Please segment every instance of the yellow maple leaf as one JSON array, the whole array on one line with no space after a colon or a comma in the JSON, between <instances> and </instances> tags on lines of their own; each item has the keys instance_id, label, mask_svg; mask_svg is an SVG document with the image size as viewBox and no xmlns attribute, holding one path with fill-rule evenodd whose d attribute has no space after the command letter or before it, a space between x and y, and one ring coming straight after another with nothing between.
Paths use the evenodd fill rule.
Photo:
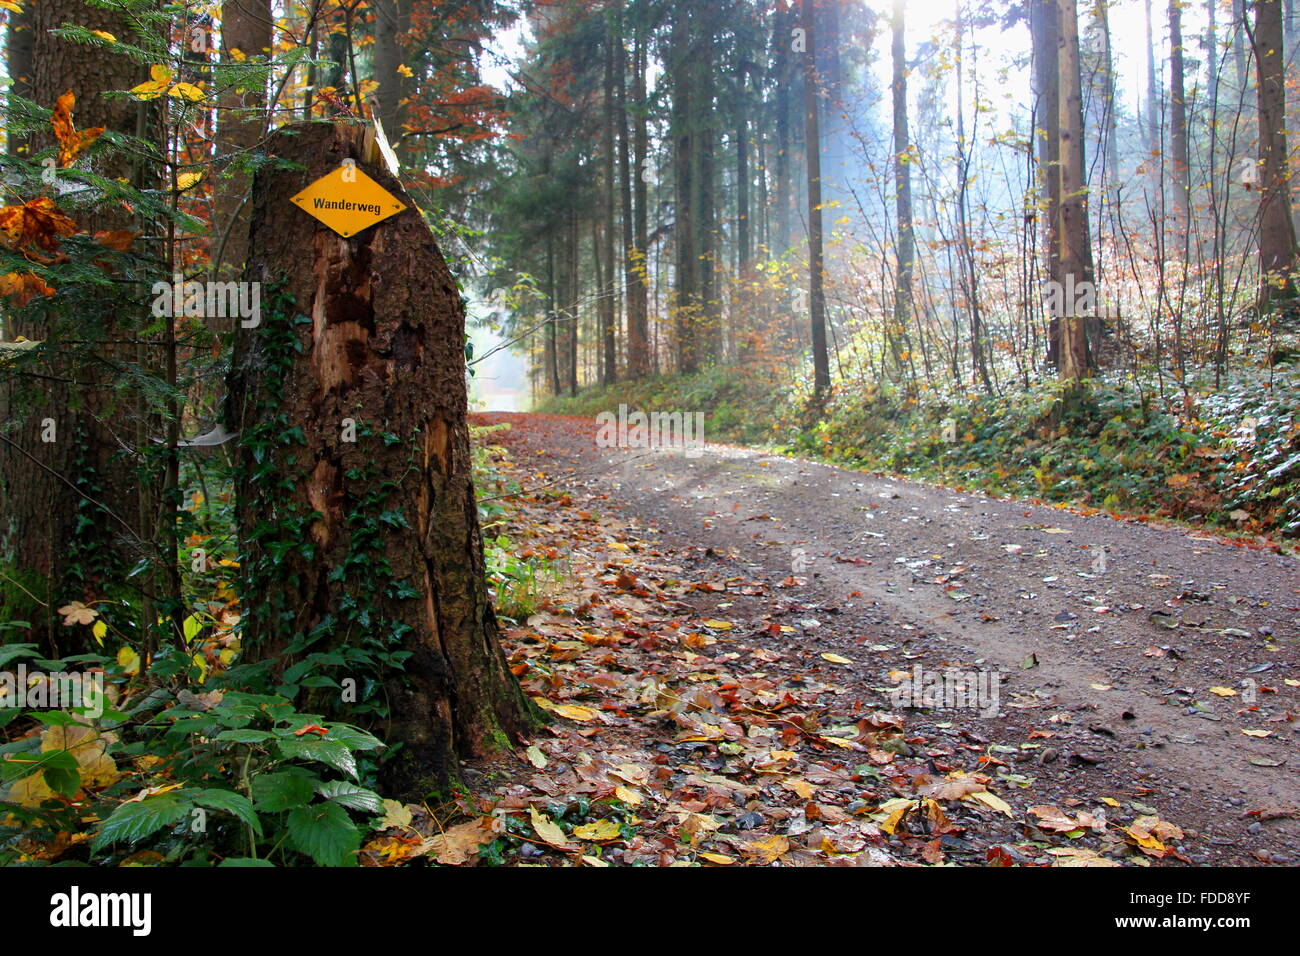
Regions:
<instances>
[{"instance_id":1,"label":"yellow maple leaf","mask_svg":"<svg viewBox=\"0 0 1300 956\"><path fill-rule=\"evenodd\" d=\"M573 831L574 835L584 840L595 842L603 842L619 838L621 834L621 830L618 824L608 819L603 819L575 827Z\"/></svg>"},{"instance_id":2,"label":"yellow maple leaf","mask_svg":"<svg viewBox=\"0 0 1300 956\"><path fill-rule=\"evenodd\" d=\"M170 86L173 74L169 68L164 65L153 65L150 69L151 79L134 87L129 91L137 98L143 100L152 100L166 92Z\"/></svg>"},{"instance_id":3,"label":"yellow maple leaf","mask_svg":"<svg viewBox=\"0 0 1300 956\"><path fill-rule=\"evenodd\" d=\"M204 97L202 88L186 82L180 82L171 87L168 91L168 96L193 102L201 101Z\"/></svg>"}]
</instances>

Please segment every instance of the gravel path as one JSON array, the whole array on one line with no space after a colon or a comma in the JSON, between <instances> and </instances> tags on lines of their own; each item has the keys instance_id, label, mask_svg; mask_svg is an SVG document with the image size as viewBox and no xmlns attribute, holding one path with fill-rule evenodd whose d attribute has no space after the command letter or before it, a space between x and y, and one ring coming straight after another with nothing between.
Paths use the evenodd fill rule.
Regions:
<instances>
[{"instance_id":1,"label":"gravel path","mask_svg":"<svg viewBox=\"0 0 1300 956\"><path fill-rule=\"evenodd\" d=\"M522 424L503 441L537 473L537 481L580 484L608 495L609 507L652 528L707 570L769 585L764 598L725 594L715 602L734 620L778 617L796 629L772 641L799 641L849 659L862 692L884 702L902 672L991 671L1001 676L996 716L972 709L934 708L909 716L909 725L928 726L967 746L1018 739L1020 747L992 747L991 754L1024 775L1037 803L1069 807L1071 800L1102 795L1150 807L1188 831L1190 862L1205 864L1300 864L1300 722L1300 563L1291 557L1223 542L1208 533L965 493L727 446L709 445L698 454L597 448L595 422L567 417L492 415L479 420Z\"/></svg>"}]
</instances>

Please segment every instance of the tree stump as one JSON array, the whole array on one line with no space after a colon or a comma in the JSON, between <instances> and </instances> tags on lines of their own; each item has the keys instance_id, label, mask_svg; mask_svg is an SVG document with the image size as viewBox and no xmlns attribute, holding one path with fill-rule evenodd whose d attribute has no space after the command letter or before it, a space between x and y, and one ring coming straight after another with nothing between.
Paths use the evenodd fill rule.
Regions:
<instances>
[{"instance_id":1,"label":"tree stump","mask_svg":"<svg viewBox=\"0 0 1300 956\"><path fill-rule=\"evenodd\" d=\"M507 667L488 593L471 469L462 298L433 235L397 181L379 166L367 126L319 122L281 128L265 144L271 160L254 178L247 281L261 283L261 322L237 331L224 424L238 436L236 485L246 660L303 695L316 713L369 727L399 751L380 771L389 792L410 797L442 791L458 777L459 760L506 746L533 721L532 710ZM406 210L350 238L342 238L292 203L289 198L348 159L406 205Z\"/></svg>"}]
</instances>

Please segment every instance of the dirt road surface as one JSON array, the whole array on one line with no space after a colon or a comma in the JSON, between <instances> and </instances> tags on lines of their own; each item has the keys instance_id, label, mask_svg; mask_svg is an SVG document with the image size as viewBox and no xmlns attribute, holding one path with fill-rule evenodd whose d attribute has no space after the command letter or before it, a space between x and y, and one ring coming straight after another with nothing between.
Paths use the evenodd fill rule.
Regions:
<instances>
[{"instance_id":1,"label":"dirt road surface","mask_svg":"<svg viewBox=\"0 0 1300 956\"><path fill-rule=\"evenodd\" d=\"M965 742L1022 741L992 749L1026 781L1026 801L1064 806L1099 794L1153 808L1188 831L1188 859L1195 864L1300 864L1300 722L1300 562L1289 556L1222 540L1207 532L965 493L727 446L709 445L695 452L597 448L595 422L546 416L490 415L484 421L526 423L503 440L537 480L607 494L608 507L645 527L700 568L770 583L767 596L700 595L701 614L715 597L732 620L778 618L796 630L770 640L800 643L847 658L860 691L887 706L904 673L994 672L998 696L996 706L909 710L909 724Z\"/></svg>"}]
</instances>

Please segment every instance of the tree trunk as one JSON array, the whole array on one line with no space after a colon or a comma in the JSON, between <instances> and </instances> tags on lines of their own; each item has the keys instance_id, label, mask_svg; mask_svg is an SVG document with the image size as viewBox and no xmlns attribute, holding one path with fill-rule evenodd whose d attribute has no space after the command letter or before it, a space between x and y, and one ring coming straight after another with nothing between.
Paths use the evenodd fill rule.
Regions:
<instances>
[{"instance_id":1,"label":"tree trunk","mask_svg":"<svg viewBox=\"0 0 1300 956\"><path fill-rule=\"evenodd\" d=\"M1170 0L1168 11L1171 50L1170 67L1170 137L1176 229L1175 234L1185 243L1189 234L1190 218L1190 168L1185 96L1184 57L1182 34L1181 0Z\"/></svg>"},{"instance_id":2,"label":"tree trunk","mask_svg":"<svg viewBox=\"0 0 1300 956\"><path fill-rule=\"evenodd\" d=\"M135 464L122 449L140 447L140 416L127 413L115 385L115 362L137 359L131 346L88 344L80 354L96 356L90 361L56 344L54 354L31 375L5 382L0 407L11 427L0 449L0 555L49 606L43 620L33 618L33 637L52 651L89 650L50 643L70 633L55 625L54 609L73 600L99 599L110 582L123 580L125 568L152 552L141 548L141 486ZM112 49L79 44L57 37L53 31L70 23L108 32L125 40L135 36L127 16L77 0L46 0L28 5L31 28L29 96L47 109L68 89L76 94L75 121L80 130L96 126L129 134L137 134L137 104L130 99L105 97L100 91L129 89L141 80L139 67ZM6 335L55 342L61 337L117 339L138 310L125 283L121 297L101 300L95 324L82 316L50 323L7 321ZM114 203L75 212L82 232L131 227L133 219ZM101 149L91 163L95 173L108 178L133 177L132 161L121 152L110 155ZM39 151L53 139L44 133L32 137L31 148ZM54 441L42 441L45 419L53 420ZM21 42L10 56L24 58Z\"/></svg>"},{"instance_id":3,"label":"tree trunk","mask_svg":"<svg viewBox=\"0 0 1300 956\"><path fill-rule=\"evenodd\" d=\"M893 132L894 171L896 192L895 203L898 237L896 250L894 302L892 324L887 334L891 376L901 376L904 362L901 343L906 334L913 308L913 279L915 260L915 245L911 188L910 139L908 115L904 0L894 0L891 25Z\"/></svg>"},{"instance_id":4,"label":"tree trunk","mask_svg":"<svg viewBox=\"0 0 1300 956\"><path fill-rule=\"evenodd\" d=\"M232 172L214 179L213 227L210 270L215 277L221 272L224 263L235 276L242 271L248 252L249 192L252 180L245 173ZM223 161L251 151L261 139L265 126L266 90L260 88L245 90L231 89L222 96L218 113L217 152ZM233 60L232 51L237 50L248 56L260 55L272 47L272 17L270 0L225 0L222 9L222 47L227 63Z\"/></svg>"},{"instance_id":5,"label":"tree trunk","mask_svg":"<svg viewBox=\"0 0 1300 956\"><path fill-rule=\"evenodd\" d=\"M254 181L252 253L244 279L262 283L265 307L259 328L239 331L229 384L228 428L241 434L235 481L244 593L262 596L245 609L245 650L251 662L267 662L279 678L294 664L342 686L341 696L318 687L309 702L330 717L366 724L403 749L381 771L387 789L409 799L442 790L458 776L458 761L505 747L530 724L529 707L506 665L488 595L471 470L463 351L465 316L460 294L428 227L397 181L381 170L364 126L308 122L272 134L266 152L301 168L266 167ZM406 211L347 240L287 203L293 194L348 159L408 205Z\"/></svg>"},{"instance_id":6,"label":"tree trunk","mask_svg":"<svg viewBox=\"0 0 1300 956\"><path fill-rule=\"evenodd\" d=\"M30 99L32 95L33 37L31 5L26 5L18 12L9 11L6 38L7 73L10 80L9 95ZM9 155L24 155L26 150L26 142L7 129L6 134L6 149Z\"/></svg>"},{"instance_id":7,"label":"tree trunk","mask_svg":"<svg viewBox=\"0 0 1300 956\"><path fill-rule=\"evenodd\" d=\"M374 7L375 23L374 78L379 84L376 94L377 114L381 121L387 138L397 148L401 148L405 110L401 102L409 93L409 81L398 71L404 60L402 40L411 29L412 0L375 0Z\"/></svg>"},{"instance_id":8,"label":"tree trunk","mask_svg":"<svg viewBox=\"0 0 1300 956\"><path fill-rule=\"evenodd\" d=\"M649 143L647 109L646 71L647 64L644 0L635 0L633 8L635 41L633 59L633 85L632 184L634 204L633 236L627 265L628 279L628 354L629 372L634 377L646 376L651 370L648 318L648 185L645 180Z\"/></svg>"},{"instance_id":9,"label":"tree trunk","mask_svg":"<svg viewBox=\"0 0 1300 956\"><path fill-rule=\"evenodd\" d=\"M814 369L814 403L820 405L828 397L831 386L827 343L824 281L823 214L821 207L821 171L819 105L815 33L815 11L813 0L802 0L802 19L807 45L804 60L805 139L807 146L807 156L810 308L812 353Z\"/></svg>"},{"instance_id":10,"label":"tree trunk","mask_svg":"<svg viewBox=\"0 0 1300 956\"><path fill-rule=\"evenodd\" d=\"M1046 226L1043 233L1047 279L1058 287L1061 279L1060 226L1061 186L1059 114L1060 110L1058 15L1057 0L1033 0L1032 27L1035 97L1035 126L1037 142L1037 161L1042 219ZM1059 317L1053 314L1049 318L1046 357L1048 367L1059 367Z\"/></svg>"},{"instance_id":11,"label":"tree trunk","mask_svg":"<svg viewBox=\"0 0 1300 956\"><path fill-rule=\"evenodd\" d=\"M790 124L790 88L793 80L791 64L792 31L793 17L790 13L780 12L774 17L772 72L771 85L776 89L773 101L775 134L773 200L773 255L782 255L790 245L791 168L790 155L791 147Z\"/></svg>"},{"instance_id":12,"label":"tree trunk","mask_svg":"<svg viewBox=\"0 0 1300 956\"><path fill-rule=\"evenodd\" d=\"M1159 101L1160 93L1154 53L1155 41L1152 18L1152 0L1143 0L1144 19L1147 42L1146 47L1146 82L1147 90L1144 131L1147 150L1153 162L1155 155L1160 149L1160 116ZM1158 170L1153 179L1159 181Z\"/></svg>"},{"instance_id":13,"label":"tree trunk","mask_svg":"<svg viewBox=\"0 0 1300 956\"><path fill-rule=\"evenodd\" d=\"M693 98L696 94L692 87L696 72L689 63L691 52L691 27L689 9L684 7L679 9L672 31L672 55L673 59L670 127L673 145L675 187L673 232L676 252L676 274L673 292L679 374L690 374L699 370L699 286L700 256L696 248L697 230L695 222L694 179L698 164L694 157L695 139Z\"/></svg>"},{"instance_id":14,"label":"tree trunk","mask_svg":"<svg viewBox=\"0 0 1300 956\"><path fill-rule=\"evenodd\" d=\"M1286 77L1280 0L1255 0L1254 54L1258 80L1257 84L1260 133L1259 146L1261 169L1259 248L1261 279L1259 306L1264 310L1279 300L1294 298L1296 290L1291 274L1296 258L1296 237L1290 206L1290 182L1285 124L1286 109L1285 96Z\"/></svg>"},{"instance_id":15,"label":"tree trunk","mask_svg":"<svg viewBox=\"0 0 1300 956\"><path fill-rule=\"evenodd\" d=\"M603 385L617 381L616 309L615 228L616 218L615 195L615 170L616 164L614 126L615 114L615 44L620 41L616 34L614 16L607 15L608 21L604 41L604 61L602 127L601 141L603 176L601 187L601 259L603 263L603 274L598 292L601 360L600 378Z\"/></svg>"},{"instance_id":16,"label":"tree trunk","mask_svg":"<svg viewBox=\"0 0 1300 956\"><path fill-rule=\"evenodd\" d=\"M1086 190L1077 8L1077 0L1058 0L1060 42L1058 56L1059 78L1059 120L1061 181L1060 232L1061 279L1066 290L1087 288L1093 279ZM1089 325L1094 316L1078 316L1071 301L1060 321L1059 370L1062 380L1075 381L1089 376L1094 368L1089 339Z\"/></svg>"},{"instance_id":17,"label":"tree trunk","mask_svg":"<svg viewBox=\"0 0 1300 956\"><path fill-rule=\"evenodd\" d=\"M619 171L624 279L624 310L626 318L627 373L634 378L644 375L648 364L644 306L644 289L636 287L641 285L639 261L643 254L638 252L639 248L634 219L633 202L634 189L632 179L634 174L631 152L626 84L628 65L624 38L626 34L626 20L623 2L619 0L617 19L618 26L617 67L617 100ZM635 175L639 179L642 174L643 157L639 157ZM638 54L633 55L635 69Z\"/></svg>"}]
</instances>

